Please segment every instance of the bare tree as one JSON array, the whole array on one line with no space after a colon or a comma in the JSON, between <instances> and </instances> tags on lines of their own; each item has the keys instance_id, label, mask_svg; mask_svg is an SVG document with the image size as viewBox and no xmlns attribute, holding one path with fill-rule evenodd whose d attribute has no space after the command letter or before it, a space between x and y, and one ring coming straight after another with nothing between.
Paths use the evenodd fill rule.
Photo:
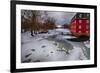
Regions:
<instances>
[{"instance_id":1,"label":"bare tree","mask_svg":"<svg viewBox=\"0 0 100 73\"><path fill-rule=\"evenodd\" d=\"M31 12L30 10L21 10L21 31L23 32L24 30L24 32L29 30L30 28L30 24Z\"/></svg>"},{"instance_id":2,"label":"bare tree","mask_svg":"<svg viewBox=\"0 0 100 73\"><path fill-rule=\"evenodd\" d=\"M30 31L31 32L31 36L33 36L37 34L38 32L42 30L43 31L48 31L50 29L54 29L56 27L55 23L55 19L49 16L48 15L47 11L43 11L33 10L22 10L21 13L21 29L25 31Z\"/></svg>"},{"instance_id":3,"label":"bare tree","mask_svg":"<svg viewBox=\"0 0 100 73\"><path fill-rule=\"evenodd\" d=\"M35 11L37 10L33 11L35 10L22 10L21 13L21 23L22 31L23 29L27 31L28 30L30 30L32 36L34 36L33 33L36 34L38 33L36 32L38 32L40 28L39 23L40 25L39 20L40 17L41 19L41 15L40 11Z\"/></svg>"},{"instance_id":4,"label":"bare tree","mask_svg":"<svg viewBox=\"0 0 100 73\"><path fill-rule=\"evenodd\" d=\"M37 34L40 29L39 20L39 19L41 16L40 11L32 11L31 24L31 28L30 26L31 30L31 34L33 37L33 30L35 35L36 34Z\"/></svg>"},{"instance_id":5,"label":"bare tree","mask_svg":"<svg viewBox=\"0 0 100 73\"><path fill-rule=\"evenodd\" d=\"M49 18L45 21L47 29L54 29L56 27L55 23L55 19L50 17L47 17Z\"/></svg>"}]
</instances>

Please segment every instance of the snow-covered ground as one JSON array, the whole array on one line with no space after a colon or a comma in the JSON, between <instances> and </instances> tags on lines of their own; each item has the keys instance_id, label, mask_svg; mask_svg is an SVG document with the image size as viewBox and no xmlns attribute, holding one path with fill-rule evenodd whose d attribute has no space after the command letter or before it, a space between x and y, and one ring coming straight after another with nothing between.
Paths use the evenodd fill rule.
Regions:
<instances>
[{"instance_id":1,"label":"snow-covered ground","mask_svg":"<svg viewBox=\"0 0 100 73\"><path fill-rule=\"evenodd\" d=\"M56 29L54 30L49 30L49 32L48 33L44 33L38 34L33 37L30 34L30 32L21 33L21 59L22 63L35 62L41 62L56 61L61 61L76 60L88 60L90 56L89 54L90 48L87 48L84 44L83 42L72 42L67 40L67 38L76 38L68 35L66 34L71 32L67 29Z\"/></svg>"}]
</instances>

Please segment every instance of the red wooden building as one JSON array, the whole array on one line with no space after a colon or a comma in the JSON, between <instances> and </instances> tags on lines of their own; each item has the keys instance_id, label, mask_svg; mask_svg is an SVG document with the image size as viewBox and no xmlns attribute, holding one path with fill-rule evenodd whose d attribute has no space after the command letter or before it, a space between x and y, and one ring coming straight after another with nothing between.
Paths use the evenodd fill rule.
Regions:
<instances>
[{"instance_id":1,"label":"red wooden building","mask_svg":"<svg viewBox=\"0 0 100 73\"><path fill-rule=\"evenodd\" d=\"M90 14L88 13L76 13L76 15L72 18L70 28L72 34L78 37L83 35L86 36L90 36Z\"/></svg>"}]
</instances>

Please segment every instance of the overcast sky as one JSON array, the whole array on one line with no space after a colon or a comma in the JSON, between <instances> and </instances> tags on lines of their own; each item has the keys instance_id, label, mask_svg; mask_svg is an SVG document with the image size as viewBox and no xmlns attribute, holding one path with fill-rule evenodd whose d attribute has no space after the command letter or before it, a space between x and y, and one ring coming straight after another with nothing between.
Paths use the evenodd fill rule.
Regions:
<instances>
[{"instance_id":1,"label":"overcast sky","mask_svg":"<svg viewBox=\"0 0 100 73\"><path fill-rule=\"evenodd\" d=\"M56 21L56 25L58 25L69 24L71 20L74 16L76 13L74 12L69 12L55 11L46 11L46 14L50 17L54 18ZM26 19L27 15L30 15L28 14L32 15L30 14L31 12L30 11L26 11L22 10L22 16L23 14ZM44 11L39 11L42 12L43 12L43 16L44 15Z\"/></svg>"},{"instance_id":2,"label":"overcast sky","mask_svg":"<svg viewBox=\"0 0 100 73\"><path fill-rule=\"evenodd\" d=\"M56 21L57 26L58 25L62 25L66 23L69 24L71 20L76 13L72 12L47 12L48 14L48 16L53 17Z\"/></svg>"}]
</instances>

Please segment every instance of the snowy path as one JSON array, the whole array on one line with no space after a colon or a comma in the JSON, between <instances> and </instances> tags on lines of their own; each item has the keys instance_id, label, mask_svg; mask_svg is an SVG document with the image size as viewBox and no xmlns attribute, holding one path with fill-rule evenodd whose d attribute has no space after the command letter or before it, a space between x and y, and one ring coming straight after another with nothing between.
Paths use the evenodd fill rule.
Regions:
<instances>
[{"instance_id":1,"label":"snowy path","mask_svg":"<svg viewBox=\"0 0 100 73\"><path fill-rule=\"evenodd\" d=\"M56 36L56 40L55 38L51 39L48 37L52 37L55 33L51 34L39 34L33 37L30 37L32 36L28 33L30 32L25 32L27 33L22 33L21 38L21 60L23 63L26 62L42 62L55 61L59 61L74 60L86 60L87 58L84 53L84 50L82 46L83 44L78 43L74 43L66 41L63 42L64 39L68 38L67 37L59 35L60 36ZM57 40L61 40L63 41L55 41ZM58 34L60 33L56 33L56 35Z\"/></svg>"}]
</instances>

